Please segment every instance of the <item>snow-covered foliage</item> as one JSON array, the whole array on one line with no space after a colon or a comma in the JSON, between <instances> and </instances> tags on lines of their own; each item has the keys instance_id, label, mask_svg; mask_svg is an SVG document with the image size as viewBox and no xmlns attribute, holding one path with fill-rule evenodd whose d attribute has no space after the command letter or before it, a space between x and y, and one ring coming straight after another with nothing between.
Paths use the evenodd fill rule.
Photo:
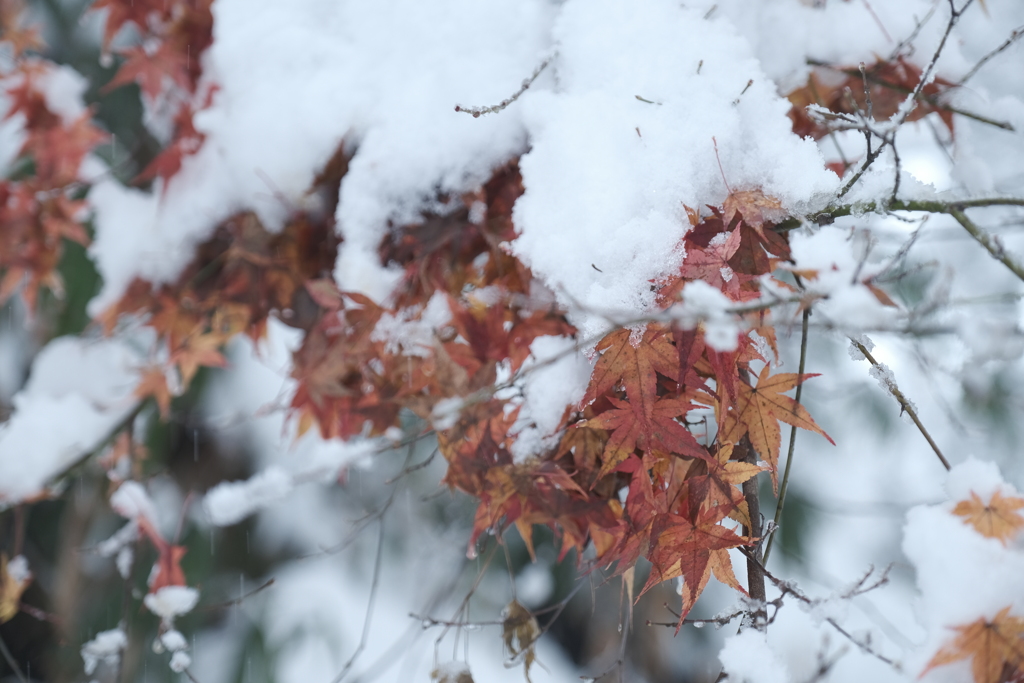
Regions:
<instances>
[{"instance_id":1,"label":"snow-covered foliage","mask_svg":"<svg viewBox=\"0 0 1024 683\"><path fill-rule=\"evenodd\" d=\"M112 85L139 84L147 144L161 143L161 154L132 151L140 182L128 185L80 74L35 55L17 1L0 3L0 304L7 300L0 356L0 503L13 518L41 499L60 499L82 514L83 572L113 571L129 586L120 618L80 647L87 676L133 651L126 623L140 601L160 623L146 639L173 672L209 683L238 679L257 648L268 679L306 683L383 675L442 683L519 679L564 680L616 661L638 680L719 675L734 683L839 680L1005 683L1024 672L1024 464L1019 447L1024 375L1020 304L1024 286L1024 69L1024 6L1011 0L763 0L377 0L168 0L101 0L75 35L124 61ZM658 672L625 643L662 638L639 619L602 638L616 645L576 668L547 635L550 617L501 609L506 603L571 615L573 590L536 575L571 553L594 576L614 576L648 621L665 622L661 580L678 579L683 611L669 616L681 642L708 623L731 631L702 636L710 671L693 670L679 644ZM78 296L95 324L79 335L46 333L47 293ZM15 613L30 581L56 581L15 543L0 580L18 587L0 606ZM60 261L71 243L83 244L101 284L92 292L66 291ZM260 559L258 575L234 577L215 557L241 545ZM1006 650L980 650L967 641L972 627L1011 635ZM513 576L514 525L535 568ZM194 450L170 455L167 425L176 425ZM440 478L480 506L433 496ZM454 661L424 635L434 628ZM469 638L478 621L498 629Z\"/></svg>"}]
</instances>

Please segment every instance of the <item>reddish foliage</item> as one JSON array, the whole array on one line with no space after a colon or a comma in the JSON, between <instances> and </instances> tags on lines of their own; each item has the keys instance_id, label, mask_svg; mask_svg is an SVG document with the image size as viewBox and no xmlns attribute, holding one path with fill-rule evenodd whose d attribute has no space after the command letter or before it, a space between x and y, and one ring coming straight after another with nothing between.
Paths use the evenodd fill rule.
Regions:
<instances>
[{"instance_id":1,"label":"reddish foliage","mask_svg":"<svg viewBox=\"0 0 1024 683\"><path fill-rule=\"evenodd\" d=\"M178 172L185 157L196 153L206 137L195 129L193 122L195 112L209 106L216 91L213 85L201 91L202 54L213 42L212 0L100 0L93 5L93 10L107 10L104 34L104 47L109 48L111 41L126 25L131 24L142 34L141 44L118 51L126 60L106 87L107 91L132 83L137 83L145 96L152 100L169 93L177 108L173 116L173 136L166 149L144 169L136 180L143 181L161 177L166 182Z\"/></svg>"},{"instance_id":2,"label":"reddish foliage","mask_svg":"<svg viewBox=\"0 0 1024 683\"><path fill-rule=\"evenodd\" d=\"M40 60L27 59L18 63L14 84L7 92L11 99L11 107L5 117L23 116L26 136L18 155L22 162L31 162L33 173L21 180L0 179L0 269L5 270L0 285L0 304L20 289L29 310L34 310L40 287L45 287L60 295L64 289L57 268L63 253L63 240L67 239L86 246L90 240L81 222L84 204L74 193L82 160L107 137L91 121L91 112L87 110L74 120L68 121L50 109L46 99L43 82L53 67Z\"/></svg>"},{"instance_id":3,"label":"reddish foliage","mask_svg":"<svg viewBox=\"0 0 1024 683\"><path fill-rule=\"evenodd\" d=\"M895 114L901 104L916 88L922 75L922 70L902 57L889 61L880 59L866 68L863 76L858 67L820 67L811 72L806 85L789 93L788 98L792 104L789 115L793 123L793 131L802 137L810 136L817 140L828 134L828 129L807 115L806 107L814 103L836 113L853 114L858 111L867 113L869 96L865 94L865 78L870 92L872 116L878 121L886 120ZM941 96L956 84L938 76L922 89L921 96L907 120L916 121L935 111L952 134L954 129L953 112L942 104Z\"/></svg>"}]
</instances>

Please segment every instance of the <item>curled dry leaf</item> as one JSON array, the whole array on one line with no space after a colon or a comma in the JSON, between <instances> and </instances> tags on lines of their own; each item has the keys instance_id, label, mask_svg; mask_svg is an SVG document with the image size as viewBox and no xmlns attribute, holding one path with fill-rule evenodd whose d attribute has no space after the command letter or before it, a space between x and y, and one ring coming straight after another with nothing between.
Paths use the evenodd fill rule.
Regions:
<instances>
[{"instance_id":1,"label":"curled dry leaf","mask_svg":"<svg viewBox=\"0 0 1024 683\"><path fill-rule=\"evenodd\" d=\"M502 634L506 652L506 668L523 663L527 681L530 681L529 670L536 658L534 647L541 634L540 627L532 613L514 598L503 611Z\"/></svg>"}]
</instances>

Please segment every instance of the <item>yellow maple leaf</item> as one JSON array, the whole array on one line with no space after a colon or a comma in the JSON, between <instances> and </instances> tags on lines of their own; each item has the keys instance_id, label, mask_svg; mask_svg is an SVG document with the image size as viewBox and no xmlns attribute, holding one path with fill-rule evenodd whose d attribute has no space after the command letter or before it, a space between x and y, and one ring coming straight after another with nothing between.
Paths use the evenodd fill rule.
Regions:
<instances>
[{"instance_id":1,"label":"yellow maple leaf","mask_svg":"<svg viewBox=\"0 0 1024 683\"><path fill-rule=\"evenodd\" d=\"M20 610L21 597L31 580L31 576L20 575L24 573L11 573L6 554L0 554L0 624L10 621Z\"/></svg>"},{"instance_id":2,"label":"yellow maple leaf","mask_svg":"<svg viewBox=\"0 0 1024 683\"><path fill-rule=\"evenodd\" d=\"M1015 497L1005 497L997 490L993 494L987 505L983 503L980 497L971 490L971 500L960 501L953 510L953 514L964 518L964 522L971 525L983 536L999 539L1004 545L1024 526L1024 517L1017 510L1024 508L1024 499Z\"/></svg>"},{"instance_id":3,"label":"yellow maple leaf","mask_svg":"<svg viewBox=\"0 0 1024 683\"><path fill-rule=\"evenodd\" d=\"M1010 606L1003 608L990 622L983 618L964 626L953 627L959 633L952 642L942 647L919 675L924 676L930 669L972 657L972 671L975 683L997 683L1012 680L1015 673L1020 673L1021 665L1024 661L1024 619L1009 615Z\"/></svg>"}]
</instances>

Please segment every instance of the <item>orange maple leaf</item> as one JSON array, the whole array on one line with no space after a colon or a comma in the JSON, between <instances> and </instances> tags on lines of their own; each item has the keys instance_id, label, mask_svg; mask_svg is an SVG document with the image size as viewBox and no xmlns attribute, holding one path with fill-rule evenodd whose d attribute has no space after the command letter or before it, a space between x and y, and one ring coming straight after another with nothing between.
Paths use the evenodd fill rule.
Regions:
<instances>
[{"instance_id":1,"label":"orange maple leaf","mask_svg":"<svg viewBox=\"0 0 1024 683\"><path fill-rule=\"evenodd\" d=\"M1021 665L1024 661L1024 619L1009 615L1010 607L1006 606L990 621L982 618L965 626L953 627L959 633L952 642L942 647L929 662L919 677L924 675L933 668L972 657L972 671L975 683L999 683L1011 680L1016 673L1020 673Z\"/></svg>"},{"instance_id":2,"label":"orange maple leaf","mask_svg":"<svg viewBox=\"0 0 1024 683\"><path fill-rule=\"evenodd\" d=\"M1024 525L1024 517L1017 510L1024 508L1024 499L1015 497L1005 497L997 490L993 494L987 505L983 503L980 497L971 490L971 500L960 501L953 510L953 514L963 517L965 523L969 524L985 537L998 539L1005 545Z\"/></svg>"},{"instance_id":3,"label":"orange maple leaf","mask_svg":"<svg viewBox=\"0 0 1024 683\"><path fill-rule=\"evenodd\" d=\"M749 435L750 441L759 455L769 463L774 489L778 488L777 468L781 439L779 421L820 434L835 446L834 441L816 424L804 407L782 393L796 387L800 382L816 375L810 374L783 373L769 377L769 366L765 365L760 374L756 388L745 382L740 383L736 409L726 414L721 440L736 443L745 435Z\"/></svg>"},{"instance_id":4,"label":"orange maple leaf","mask_svg":"<svg viewBox=\"0 0 1024 683\"><path fill-rule=\"evenodd\" d=\"M210 333L196 335L189 337L182 346L172 354L170 361L177 364L181 372L183 386L187 387L191 382L200 366L211 367L226 367L227 359L220 353L219 348L226 342L220 334Z\"/></svg>"},{"instance_id":5,"label":"orange maple leaf","mask_svg":"<svg viewBox=\"0 0 1024 683\"><path fill-rule=\"evenodd\" d=\"M139 382L134 392L135 398L145 399L151 396L156 400L162 419L166 420L169 416L172 395L167 380L166 374L161 367L154 366L142 371Z\"/></svg>"}]
</instances>

